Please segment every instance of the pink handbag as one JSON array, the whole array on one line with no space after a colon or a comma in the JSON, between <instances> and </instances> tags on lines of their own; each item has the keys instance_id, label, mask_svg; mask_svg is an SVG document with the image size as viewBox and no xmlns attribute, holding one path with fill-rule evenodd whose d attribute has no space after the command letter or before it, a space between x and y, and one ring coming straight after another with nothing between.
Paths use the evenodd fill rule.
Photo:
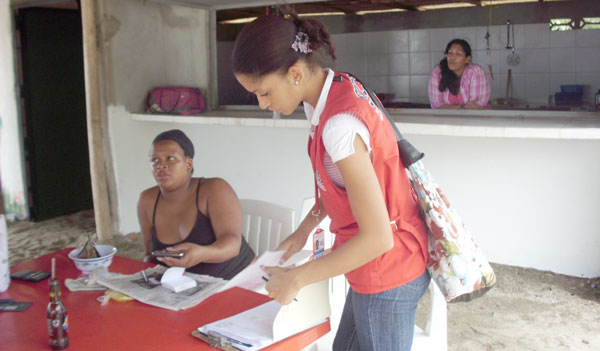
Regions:
<instances>
[{"instance_id":1,"label":"pink handbag","mask_svg":"<svg viewBox=\"0 0 600 351\"><path fill-rule=\"evenodd\" d=\"M157 87L149 91L146 102L146 112L150 113L188 115L201 114L205 109L204 99L200 89L185 87Z\"/></svg>"}]
</instances>

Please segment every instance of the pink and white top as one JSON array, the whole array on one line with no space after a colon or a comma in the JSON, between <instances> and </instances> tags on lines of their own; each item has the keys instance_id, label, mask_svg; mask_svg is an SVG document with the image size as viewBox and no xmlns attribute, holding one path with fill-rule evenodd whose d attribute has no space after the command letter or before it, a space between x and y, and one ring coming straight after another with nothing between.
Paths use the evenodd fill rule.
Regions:
<instances>
[{"instance_id":1,"label":"pink and white top","mask_svg":"<svg viewBox=\"0 0 600 351\"><path fill-rule=\"evenodd\" d=\"M436 109L443 105L452 105L465 104L478 98L477 105L485 107L489 107L488 103L491 91L490 84L486 73L482 67L473 63L469 63L465 68L461 77L460 86L460 93L458 97L453 95L448 89L442 92L439 91L439 85L441 78L441 69L439 65L435 67L430 77L428 89L431 108Z\"/></svg>"}]
</instances>

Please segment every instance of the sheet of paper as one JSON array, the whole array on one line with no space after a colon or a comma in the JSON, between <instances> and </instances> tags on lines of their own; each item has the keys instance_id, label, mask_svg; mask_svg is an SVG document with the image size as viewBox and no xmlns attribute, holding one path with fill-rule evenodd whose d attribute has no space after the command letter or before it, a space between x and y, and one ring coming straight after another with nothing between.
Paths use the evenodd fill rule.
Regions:
<instances>
[{"instance_id":1,"label":"sheet of paper","mask_svg":"<svg viewBox=\"0 0 600 351\"><path fill-rule=\"evenodd\" d=\"M284 306L280 309L273 322L273 336L275 342L284 339L301 331L307 329L329 317L331 313L329 298L329 280L323 280L306 286L299 290L296 297L297 301Z\"/></svg>"},{"instance_id":2,"label":"sheet of paper","mask_svg":"<svg viewBox=\"0 0 600 351\"><path fill-rule=\"evenodd\" d=\"M265 283L262 277L266 275L260 267L263 266L279 266L288 267L288 266L302 263L310 257L310 251L301 251L292 256L291 258L282 265L279 262L285 251L266 251L253 263L248 266L231 279L227 284L222 287L220 291L223 291L236 286L252 290L256 290Z\"/></svg>"}]
</instances>

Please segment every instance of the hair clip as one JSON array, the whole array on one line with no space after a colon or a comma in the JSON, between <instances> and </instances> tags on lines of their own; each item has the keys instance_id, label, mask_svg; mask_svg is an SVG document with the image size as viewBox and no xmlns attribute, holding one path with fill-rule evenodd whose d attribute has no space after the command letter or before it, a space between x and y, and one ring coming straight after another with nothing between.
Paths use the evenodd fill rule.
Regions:
<instances>
[{"instance_id":1,"label":"hair clip","mask_svg":"<svg viewBox=\"0 0 600 351\"><path fill-rule=\"evenodd\" d=\"M307 34L303 32L298 32L295 37L295 40L291 47L293 49L297 52L300 52L306 54L310 53L312 51L309 46L309 39Z\"/></svg>"}]
</instances>

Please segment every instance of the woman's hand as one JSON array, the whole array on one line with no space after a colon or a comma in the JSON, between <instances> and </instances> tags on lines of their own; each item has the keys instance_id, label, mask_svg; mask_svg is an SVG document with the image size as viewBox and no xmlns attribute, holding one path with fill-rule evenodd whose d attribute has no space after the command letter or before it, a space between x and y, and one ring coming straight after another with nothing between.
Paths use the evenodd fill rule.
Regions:
<instances>
[{"instance_id":1,"label":"woman's hand","mask_svg":"<svg viewBox=\"0 0 600 351\"><path fill-rule=\"evenodd\" d=\"M296 280L296 275L294 270L292 269L277 267L261 267L265 273L269 274L269 280L265 287L268 292L268 296L279 302L283 305L289 304L295 297L301 287Z\"/></svg>"},{"instance_id":2,"label":"woman's hand","mask_svg":"<svg viewBox=\"0 0 600 351\"><path fill-rule=\"evenodd\" d=\"M301 250L306 244L307 236L297 231L289 235L286 239L282 241L276 249L277 252L281 250L286 251L280 260L280 264L284 263L293 255Z\"/></svg>"},{"instance_id":3,"label":"woman's hand","mask_svg":"<svg viewBox=\"0 0 600 351\"><path fill-rule=\"evenodd\" d=\"M165 257L157 257L156 259L161 262L170 267L174 266L177 267L183 267L187 268L192 267L202 262L203 262L202 255L203 248L201 245L190 243L180 243L182 244L175 245L171 247L167 247L166 250L170 252L183 252L184 254L183 258Z\"/></svg>"},{"instance_id":4,"label":"woman's hand","mask_svg":"<svg viewBox=\"0 0 600 351\"><path fill-rule=\"evenodd\" d=\"M472 100L465 104L464 103L464 108L467 109L482 109L485 107L478 105L477 106L477 102L481 99L479 98L475 98L477 99Z\"/></svg>"}]
</instances>

